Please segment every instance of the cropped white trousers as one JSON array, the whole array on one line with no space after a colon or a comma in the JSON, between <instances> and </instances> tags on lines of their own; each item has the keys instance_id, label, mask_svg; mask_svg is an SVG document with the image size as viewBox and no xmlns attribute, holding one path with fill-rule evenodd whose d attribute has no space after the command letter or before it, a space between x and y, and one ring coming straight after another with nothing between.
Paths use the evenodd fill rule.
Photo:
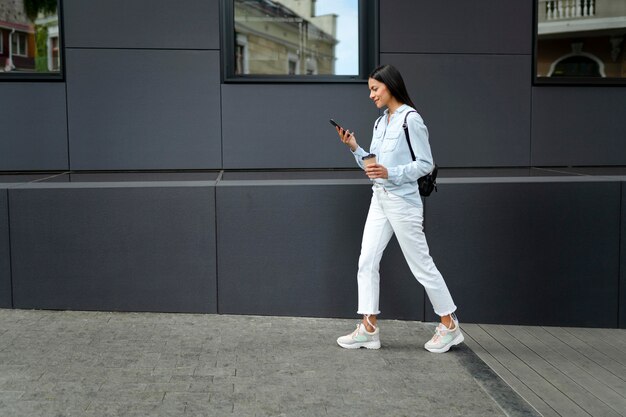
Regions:
<instances>
[{"instance_id":1,"label":"cropped white trousers","mask_svg":"<svg viewBox=\"0 0 626 417\"><path fill-rule=\"evenodd\" d=\"M377 184L375 186L364 230L358 268L358 314L379 314L379 293L380 283L379 266L383 252L394 233L395 233L404 256L415 278L423 285L437 315L444 316L452 313L457 309L441 274L436 267L430 254L423 228L423 208L412 205L400 197L387 192L383 187Z\"/></svg>"}]
</instances>

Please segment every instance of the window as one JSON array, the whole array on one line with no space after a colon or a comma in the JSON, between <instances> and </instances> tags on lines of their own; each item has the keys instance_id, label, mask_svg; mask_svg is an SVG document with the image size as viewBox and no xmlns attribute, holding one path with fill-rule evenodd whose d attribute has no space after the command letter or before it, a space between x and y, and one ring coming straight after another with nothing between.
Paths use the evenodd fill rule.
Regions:
<instances>
[{"instance_id":1,"label":"window","mask_svg":"<svg viewBox=\"0 0 626 417\"><path fill-rule=\"evenodd\" d=\"M605 76L602 63L599 59L582 55L572 55L574 56L564 57L553 64L553 67L548 75L551 77L592 77L596 78Z\"/></svg>"},{"instance_id":2,"label":"window","mask_svg":"<svg viewBox=\"0 0 626 417\"><path fill-rule=\"evenodd\" d=\"M62 54L59 18L60 9L59 2L46 0L45 2L19 1L4 2L0 10L0 81L15 80L34 80L38 79L53 80L62 80Z\"/></svg>"},{"instance_id":3,"label":"window","mask_svg":"<svg viewBox=\"0 0 626 417\"><path fill-rule=\"evenodd\" d=\"M626 0L536 0L536 35L534 59L534 79L537 84L626 84Z\"/></svg>"},{"instance_id":4,"label":"window","mask_svg":"<svg viewBox=\"0 0 626 417\"><path fill-rule=\"evenodd\" d=\"M27 34L18 32L16 32L11 34L12 46L12 53L14 56L18 56L27 57Z\"/></svg>"},{"instance_id":5,"label":"window","mask_svg":"<svg viewBox=\"0 0 626 417\"><path fill-rule=\"evenodd\" d=\"M288 70L287 74L290 75L298 75L299 73L299 67L300 69L299 60L297 54L293 53L290 53L288 59Z\"/></svg>"},{"instance_id":6,"label":"window","mask_svg":"<svg viewBox=\"0 0 626 417\"><path fill-rule=\"evenodd\" d=\"M59 41L59 37L58 36L54 37L50 37L49 41L48 52L48 63L49 71L59 71L60 67Z\"/></svg>"},{"instance_id":7,"label":"window","mask_svg":"<svg viewBox=\"0 0 626 417\"><path fill-rule=\"evenodd\" d=\"M375 65L377 30L374 13L377 0L223 0L223 47L224 77L227 82L291 81L304 82L363 81Z\"/></svg>"}]
</instances>

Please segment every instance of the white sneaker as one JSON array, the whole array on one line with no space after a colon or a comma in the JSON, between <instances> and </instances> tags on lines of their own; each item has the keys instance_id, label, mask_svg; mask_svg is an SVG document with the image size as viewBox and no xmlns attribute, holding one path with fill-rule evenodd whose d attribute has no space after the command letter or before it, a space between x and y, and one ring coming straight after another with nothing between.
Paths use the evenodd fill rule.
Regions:
<instances>
[{"instance_id":1,"label":"white sneaker","mask_svg":"<svg viewBox=\"0 0 626 417\"><path fill-rule=\"evenodd\" d=\"M435 353L442 353L447 352L450 348L463 342L464 338L459 326L458 320L453 316L454 327L451 329L447 328L443 323L439 323L436 329L435 334L430 341L427 342L424 346L426 350Z\"/></svg>"},{"instance_id":2,"label":"white sneaker","mask_svg":"<svg viewBox=\"0 0 626 417\"><path fill-rule=\"evenodd\" d=\"M342 347L348 349L355 349L363 347L370 349L379 349L381 346L379 338L379 328L376 326L374 332L368 332L362 322L357 324L355 331L350 334L338 338L337 343Z\"/></svg>"}]
</instances>

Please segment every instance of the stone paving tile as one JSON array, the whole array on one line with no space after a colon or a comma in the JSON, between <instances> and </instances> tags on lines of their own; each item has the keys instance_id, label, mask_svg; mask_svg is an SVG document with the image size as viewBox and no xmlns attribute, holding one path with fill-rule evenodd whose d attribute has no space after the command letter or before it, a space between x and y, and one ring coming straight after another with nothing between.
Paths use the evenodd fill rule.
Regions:
<instances>
[{"instance_id":1,"label":"stone paving tile","mask_svg":"<svg viewBox=\"0 0 626 417\"><path fill-rule=\"evenodd\" d=\"M11 401L15 401L19 399L23 396L25 391L21 391L15 390L17 391L5 390L0 390L0 404L4 401L11 402Z\"/></svg>"},{"instance_id":2,"label":"stone paving tile","mask_svg":"<svg viewBox=\"0 0 626 417\"><path fill-rule=\"evenodd\" d=\"M432 335L433 325L423 323L380 320L383 349L350 351L338 348L334 339L353 330L355 320L177 314L0 310L0 417L13 417L204 416L345 416L357 414L361 416L504 416L504 412L475 380L464 364L469 349L456 349L445 355L430 354L421 347ZM456 399L451 402L445 399L453 393Z\"/></svg>"}]
</instances>

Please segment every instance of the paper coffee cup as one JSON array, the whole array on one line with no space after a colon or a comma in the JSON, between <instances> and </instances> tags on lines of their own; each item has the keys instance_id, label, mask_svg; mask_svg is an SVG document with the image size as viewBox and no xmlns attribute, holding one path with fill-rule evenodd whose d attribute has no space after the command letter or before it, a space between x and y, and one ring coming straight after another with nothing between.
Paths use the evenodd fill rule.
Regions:
<instances>
[{"instance_id":1,"label":"paper coffee cup","mask_svg":"<svg viewBox=\"0 0 626 417\"><path fill-rule=\"evenodd\" d=\"M370 166L368 165L376 164L376 155L374 154L369 154L369 155L362 157L362 159L364 163L365 166Z\"/></svg>"}]
</instances>

